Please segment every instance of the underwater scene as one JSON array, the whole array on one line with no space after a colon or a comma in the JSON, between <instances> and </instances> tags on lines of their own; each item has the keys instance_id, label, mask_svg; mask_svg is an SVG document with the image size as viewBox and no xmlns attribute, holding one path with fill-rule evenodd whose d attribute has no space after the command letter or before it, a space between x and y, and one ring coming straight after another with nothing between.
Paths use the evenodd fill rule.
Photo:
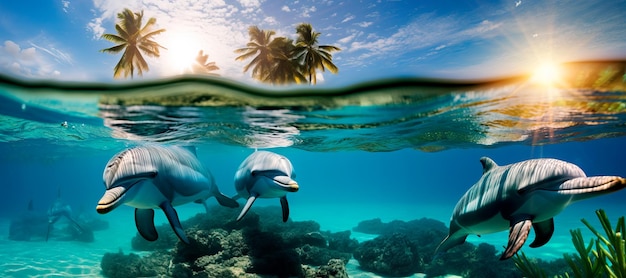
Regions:
<instances>
[{"instance_id":1,"label":"underwater scene","mask_svg":"<svg viewBox=\"0 0 626 278\"><path fill-rule=\"evenodd\" d=\"M0 266L0 277L301 277L306 278L441 277L626 277L626 96L626 1L559 0L408 1L398 0L354 1L318 0L275 1L259 0L46 0L0 1Z\"/></svg>"},{"instance_id":2,"label":"underwater scene","mask_svg":"<svg viewBox=\"0 0 626 278\"><path fill-rule=\"evenodd\" d=\"M467 277L523 277L531 271L543 271L551 276L585 270L584 261L596 263L595 272L624 271L624 262L610 256L624 256L623 220L626 174L624 169L626 120L625 61L606 61L563 64L559 84L538 84L530 74L486 82L465 83L418 79L381 80L337 89L266 90L218 78L190 77L131 84L74 84L27 81L4 77L1 89L1 141L3 184L1 253L3 277L76 277L435 277L449 275ZM597 256L586 245L595 242L602 251ZM575 231L580 235L578 246L573 240Z\"/></svg>"}]
</instances>

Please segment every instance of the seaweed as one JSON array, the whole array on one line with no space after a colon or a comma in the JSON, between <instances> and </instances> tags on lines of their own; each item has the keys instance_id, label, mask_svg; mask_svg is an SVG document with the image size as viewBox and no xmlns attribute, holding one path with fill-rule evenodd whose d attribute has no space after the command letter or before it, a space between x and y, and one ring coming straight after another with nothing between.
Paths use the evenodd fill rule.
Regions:
<instances>
[{"instance_id":1,"label":"seaweed","mask_svg":"<svg viewBox=\"0 0 626 278\"><path fill-rule=\"evenodd\" d=\"M616 277L621 278L626 277L626 254L625 252L626 238L624 234L626 227L623 216L619 218L614 230L604 210L597 210L596 213L606 235L605 237L593 227L584 219L581 220L597 238L595 242L596 248L593 253L597 260L607 273L608 277Z\"/></svg>"},{"instance_id":2,"label":"seaweed","mask_svg":"<svg viewBox=\"0 0 626 278\"><path fill-rule=\"evenodd\" d=\"M545 270L539 266L536 260L530 259L526 256L523 251L514 256L513 259L515 265L522 273L524 277L528 277L547 278L548 276Z\"/></svg>"},{"instance_id":3,"label":"seaweed","mask_svg":"<svg viewBox=\"0 0 626 278\"><path fill-rule=\"evenodd\" d=\"M591 239L586 245L580 229L570 230L573 245L578 254L563 254L564 258L571 270L571 275L567 272L563 274L551 273L546 273L545 268L545 264L540 264L536 260L530 259L522 252L516 255L513 259L517 268L526 277L597 277L626 278L626 225L623 216L619 218L614 229L604 210L600 209L595 212L602 227L604 234L594 227L585 219L580 219L583 223L593 234L596 238Z\"/></svg>"}]
</instances>

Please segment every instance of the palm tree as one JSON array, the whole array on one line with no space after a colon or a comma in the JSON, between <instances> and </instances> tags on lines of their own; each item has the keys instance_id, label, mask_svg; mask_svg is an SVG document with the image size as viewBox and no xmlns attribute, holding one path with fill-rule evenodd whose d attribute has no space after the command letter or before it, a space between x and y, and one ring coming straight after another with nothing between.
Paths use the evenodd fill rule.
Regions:
<instances>
[{"instance_id":1,"label":"palm tree","mask_svg":"<svg viewBox=\"0 0 626 278\"><path fill-rule=\"evenodd\" d=\"M204 55L203 50L200 50L197 57L196 58L194 63L191 68L191 72L195 74L202 74L215 76L219 76L220 75L212 72L213 71L219 70L219 67L217 67L215 62L207 62L208 60L208 54Z\"/></svg>"},{"instance_id":2,"label":"palm tree","mask_svg":"<svg viewBox=\"0 0 626 278\"><path fill-rule=\"evenodd\" d=\"M235 59L239 61L245 60L254 57L244 68L244 72L247 72L252 67L252 77L262 81L267 79L267 75L270 73L273 62L273 57L272 52L277 51L271 47L272 37L276 33L273 31L260 30L257 26L251 26L248 30L250 37L250 41L245 48L236 49L235 53L243 53Z\"/></svg>"},{"instance_id":3,"label":"palm tree","mask_svg":"<svg viewBox=\"0 0 626 278\"><path fill-rule=\"evenodd\" d=\"M316 84L316 73L318 69L324 71L327 69L334 74L338 72L338 68L332 61L332 56L331 52L336 51L340 51L341 49L337 47L329 45L318 45L318 37L322 33L314 32L310 23L301 23L296 28L296 30L298 37L295 44L294 57L299 60L303 67L303 74L308 76L309 84Z\"/></svg>"},{"instance_id":4,"label":"palm tree","mask_svg":"<svg viewBox=\"0 0 626 278\"><path fill-rule=\"evenodd\" d=\"M295 47L293 40L282 37L277 37L270 43L270 47L272 50L273 62L270 71L266 77L265 82L275 84L281 84L298 83L306 82L306 77L301 72L301 66L296 59L292 58Z\"/></svg>"},{"instance_id":5,"label":"palm tree","mask_svg":"<svg viewBox=\"0 0 626 278\"><path fill-rule=\"evenodd\" d=\"M115 54L124 51L120 60L114 68L114 78L118 78L122 76L127 79L129 73L132 80L135 69L140 77L144 71L149 71L148 65L142 54L142 53L150 57L160 57L159 48L165 48L152 40L152 37L165 31L165 29L152 30L156 22L156 18L150 18L144 27L142 27L143 11L140 13L134 13L128 9L123 9L125 10L117 15L119 22L114 26L118 34L103 34L102 38L118 44L112 47L100 50L102 52Z\"/></svg>"}]
</instances>

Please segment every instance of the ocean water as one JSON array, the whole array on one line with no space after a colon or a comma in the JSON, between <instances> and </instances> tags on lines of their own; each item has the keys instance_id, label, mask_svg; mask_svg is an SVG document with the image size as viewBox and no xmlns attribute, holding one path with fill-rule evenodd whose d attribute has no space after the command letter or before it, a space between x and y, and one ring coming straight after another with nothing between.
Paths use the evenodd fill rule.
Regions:
<instances>
[{"instance_id":1,"label":"ocean water","mask_svg":"<svg viewBox=\"0 0 626 278\"><path fill-rule=\"evenodd\" d=\"M226 80L195 77L125 84L106 84L60 83L2 78L0 82L0 185L3 191L0 207L0 277L101 277L100 261L105 252L145 253L132 250L130 241L136 234L132 208L123 206L105 215L98 215L94 209L104 190L102 174L108 160L122 149L147 143L195 145L199 159L213 174L221 190L227 195L234 195L233 176L240 163L256 149L267 149L287 156L294 165L301 190L288 195L292 221L315 220L323 230L336 231L352 230L360 221L379 218L383 221L419 219L425 217L448 223L456 202L482 175L479 158L486 155L502 165L533 158L557 158L579 165L588 176L603 175L626 176L626 81L624 61L576 62L563 66L561 79L549 84L535 82L531 74L487 81L461 81L414 79L378 80L343 88L259 88ZM30 202L33 211L44 214L59 197L70 205L74 213L109 222L109 228L94 232L93 243L34 237L29 241L9 240L10 221L26 214ZM562 257L564 252L574 252L569 231L580 227L587 239L591 237L579 219L585 218L598 225L594 210L604 209L613 221L626 212L625 191L618 192L574 203L555 218L555 232L549 243L539 248L530 248L527 243L522 249L528 256L550 260ZM508 233L504 232L468 237L468 242L493 244L499 252L508 240ZM204 211L198 204L176 207L182 220ZM377 277L358 267L354 260L347 265L350 277ZM260 199L254 206L278 206L278 199ZM376 236L354 232L351 236L363 242ZM156 213L156 223L167 223L161 213Z\"/></svg>"}]
</instances>

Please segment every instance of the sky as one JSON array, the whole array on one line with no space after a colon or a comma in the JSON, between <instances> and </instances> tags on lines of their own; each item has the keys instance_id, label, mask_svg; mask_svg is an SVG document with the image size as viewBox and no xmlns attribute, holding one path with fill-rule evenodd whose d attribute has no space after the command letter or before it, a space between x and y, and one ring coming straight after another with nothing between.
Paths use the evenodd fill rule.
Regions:
<instances>
[{"instance_id":1,"label":"sky","mask_svg":"<svg viewBox=\"0 0 626 278\"><path fill-rule=\"evenodd\" d=\"M295 39L295 26L301 23L310 23L315 31L320 33L319 44L338 46L342 50L333 54L333 61L339 69L338 74L320 73L317 80L320 85L339 86L392 77L416 77L456 79L491 79L531 71L542 63L626 58L626 1L549 0L545 1L518 0L430 1L401 0L379 1L300 0L292 1L246 0L95 0L91 1L61 0L0 1L0 73L27 79L47 79L82 82L122 82L113 78L113 68L121 56L99 52L114 45L100 37L105 33L115 33L116 15L126 7L136 12L144 10L145 18L157 18L157 26L167 30L153 39L165 47L159 58L148 58L150 71L134 81L178 76L201 49L220 69L216 73L225 78L258 85L243 68L250 61L235 61L235 49L244 47L249 40L248 28L253 25L265 30L275 30L277 35Z\"/></svg>"}]
</instances>

